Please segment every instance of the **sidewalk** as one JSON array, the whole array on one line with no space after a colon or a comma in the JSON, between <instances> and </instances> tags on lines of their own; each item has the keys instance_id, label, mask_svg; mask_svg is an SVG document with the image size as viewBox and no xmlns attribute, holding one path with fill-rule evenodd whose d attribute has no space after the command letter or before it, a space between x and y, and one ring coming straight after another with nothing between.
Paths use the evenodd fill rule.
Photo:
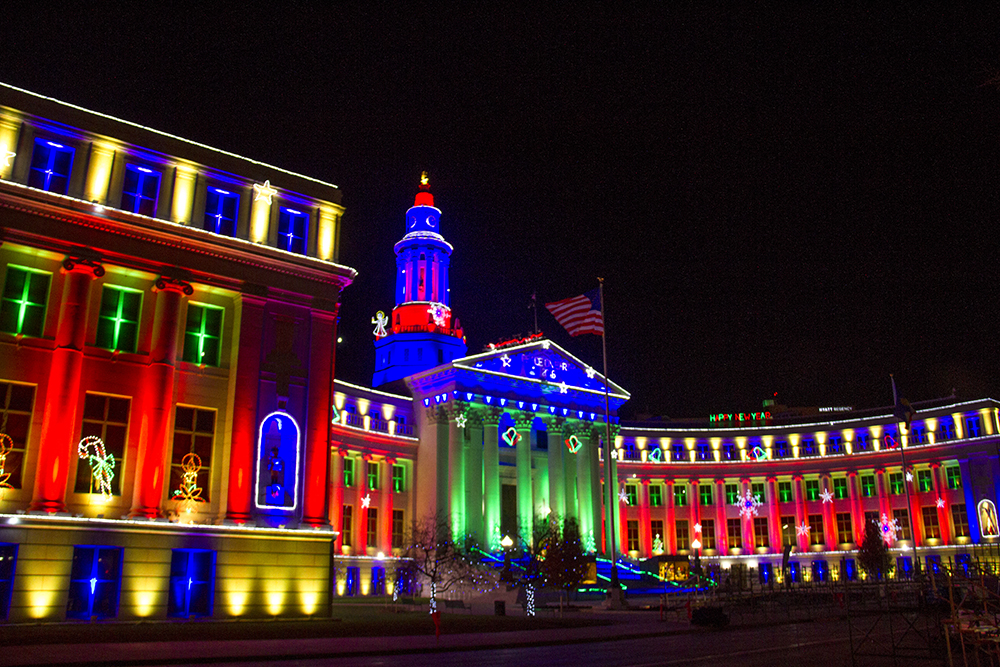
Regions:
<instances>
[{"instance_id":1,"label":"sidewalk","mask_svg":"<svg viewBox=\"0 0 1000 667\"><path fill-rule=\"evenodd\" d=\"M613 621L612 625L508 632L442 635L438 641L433 634L414 636L322 638L247 640L35 645L9 646L0 651L0 665L66 665L74 667L117 665L149 665L224 660L333 658L346 656L399 654L484 649L490 648L594 642L691 631L688 623L660 622L657 615L646 612L608 612L594 610L593 614Z\"/></svg>"}]
</instances>

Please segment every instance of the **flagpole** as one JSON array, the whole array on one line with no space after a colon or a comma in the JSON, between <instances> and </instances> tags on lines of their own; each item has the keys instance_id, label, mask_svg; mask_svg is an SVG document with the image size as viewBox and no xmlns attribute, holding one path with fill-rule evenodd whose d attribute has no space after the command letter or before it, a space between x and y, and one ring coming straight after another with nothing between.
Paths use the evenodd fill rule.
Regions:
<instances>
[{"instance_id":1,"label":"flagpole","mask_svg":"<svg viewBox=\"0 0 1000 667\"><path fill-rule=\"evenodd\" d=\"M913 545L914 575L920 575L921 571L921 566L917 549L916 530L915 531L916 519L914 515L909 486L910 485L906 477L907 473L906 462L904 450L903 436L900 432L899 437L899 447L902 467L903 481L907 504L907 513L911 538ZM897 408L900 404L893 374L890 374L893 390L893 407L894 417L899 418L899 416L896 412ZM911 435L909 427L907 430L907 438ZM899 429L899 422L897 422L897 429Z\"/></svg>"},{"instance_id":2,"label":"flagpole","mask_svg":"<svg viewBox=\"0 0 1000 667\"><path fill-rule=\"evenodd\" d=\"M604 279L598 276L602 326L602 352L604 373L605 403L605 426L606 434L603 448L606 496L609 524L605 529L610 546L611 566L611 587L620 589L617 570L617 555L615 515L618 508L615 502L617 487L617 477L613 488L611 484L611 470L612 466L609 395L607 365L606 338L606 320L604 310L603 287Z\"/></svg>"}]
</instances>

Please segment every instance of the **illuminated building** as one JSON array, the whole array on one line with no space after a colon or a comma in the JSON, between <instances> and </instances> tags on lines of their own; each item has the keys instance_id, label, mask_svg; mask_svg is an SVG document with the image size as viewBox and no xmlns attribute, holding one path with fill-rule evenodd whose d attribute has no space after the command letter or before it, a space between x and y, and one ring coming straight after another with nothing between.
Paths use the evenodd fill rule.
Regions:
<instances>
[{"instance_id":1,"label":"illuminated building","mask_svg":"<svg viewBox=\"0 0 1000 667\"><path fill-rule=\"evenodd\" d=\"M429 515L447 519L456 538L471 534L495 551L504 536L529 540L533 519L550 513L578 520L585 548L604 553L608 528L619 531L620 552L634 559L689 552L696 537L708 565L750 566L775 575L784 542L795 543L793 577L832 578L841 559L850 560L865 522L885 516L904 527L893 548L918 546L921 556L944 556L996 538L998 403L991 400L921 404L910 431L903 430L891 411L716 415L696 423L620 425L615 414L630 394L554 343L536 334L469 355L449 297L450 247L426 180L406 215L405 235L396 245L395 310L376 320L374 389L333 379L338 300L355 272L337 263L341 205L337 186L0 84L0 266L0 564L0 616L13 621L106 618L228 617L324 614L331 596L388 594L408 524ZM605 387L609 394L615 449L610 474L620 500L611 508L602 501ZM902 513L909 487L913 522Z\"/></svg>"}]
</instances>

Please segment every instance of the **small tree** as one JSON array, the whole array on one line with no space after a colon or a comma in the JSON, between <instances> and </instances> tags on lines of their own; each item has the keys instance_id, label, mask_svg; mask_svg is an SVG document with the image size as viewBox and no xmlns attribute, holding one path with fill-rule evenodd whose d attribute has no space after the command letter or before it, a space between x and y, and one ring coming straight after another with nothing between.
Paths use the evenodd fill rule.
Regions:
<instances>
[{"instance_id":1,"label":"small tree","mask_svg":"<svg viewBox=\"0 0 1000 667\"><path fill-rule=\"evenodd\" d=\"M858 551L858 561L860 566L870 578L877 579L890 574L892 569L891 557L884 541L880 527L870 520L865 526L865 534Z\"/></svg>"},{"instance_id":2,"label":"small tree","mask_svg":"<svg viewBox=\"0 0 1000 667\"><path fill-rule=\"evenodd\" d=\"M427 580L430 585L430 612L436 611L438 594L462 586L470 586L480 590L489 590L496 587L495 574L485 568L475 556L474 545L459 544L454 541L449 523L434 517L426 517L413 523L405 542L404 557L408 559L413 573Z\"/></svg>"},{"instance_id":3,"label":"small tree","mask_svg":"<svg viewBox=\"0 0 1000 667\"><path fill-rule=\"evenodd\" d=\"M588 565L583 553L579 528L575 519L568 518L561 522L555 516L548 520L537 543L541 546L540 552L539 572L545 583L560 590L560 608L567 592L571 589L579 586L586 574Z\"/></svg>"}]
</instances>

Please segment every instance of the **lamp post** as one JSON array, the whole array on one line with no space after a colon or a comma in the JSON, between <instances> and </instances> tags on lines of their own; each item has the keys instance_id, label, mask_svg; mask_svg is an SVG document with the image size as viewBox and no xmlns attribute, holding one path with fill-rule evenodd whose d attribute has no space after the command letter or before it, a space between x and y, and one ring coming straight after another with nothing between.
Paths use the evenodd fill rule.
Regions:
<instances>
[{"instance_id":1,"label":"lamp post","mask_svg":"<svg viewBox=\"0 0 1000 667\"><path fill-rule=\"evenodd\" d=\"M698 578L698 584L700 585L701 574L700 555L700 549L702 545L701 541L696 538L691 542L691 547L694 551L695 556L694 563L694 568L695 574Z\"/></svg>"},{"instance_id":2,"label":"lamp post","mask_svg":"<svg viewBox=\"0 0 1000 667\"><path fill-rule=\"evenodd\" d=\"M500 579L505 582L509 583L512 579L511 574L510 549L513 545L513 541L509 535L504 535L500 543L504 550L504 565Z\"/></svg>"}]
</instances>

